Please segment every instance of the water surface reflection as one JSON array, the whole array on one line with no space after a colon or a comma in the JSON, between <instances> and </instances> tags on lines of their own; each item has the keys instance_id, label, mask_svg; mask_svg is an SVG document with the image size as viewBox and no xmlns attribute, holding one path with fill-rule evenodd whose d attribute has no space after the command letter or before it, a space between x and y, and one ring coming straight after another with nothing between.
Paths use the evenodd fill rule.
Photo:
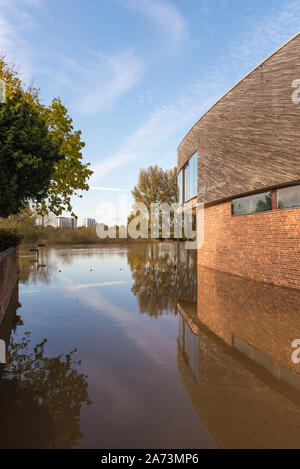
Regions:
<instances>
[{"instance_id":1,"label":"water surface reflection","mask_svg":"<svg viewBox=\"0 0 300 469\"><path fill-rule=\"evenodd\" d=\"M20 249L19 305L17 292L13 295L10 311L0 329L0 336L10 340L9 359L0 381L1 407L5 431L0 435L2 447L124 448L300 447L300 400L294 377L298 375L298 367L291 362L290 340L297 338L299 310L299 292L247 281L197 266L195 252L186 250L184 244L149 243L126 246L56 246L43 248L38 259L25 246Z\"/></svg>"},{"instance_id":2,"label":"water surface reflection","mask_svg":"<svg viewBox=\"0 0 300 469\"><path fill-rule=\"evenodd\" d=\"M50 447L127 447L214 447L215 443L196 415L185 392L178 374L176 359L177 315L176 305L177 285L180 275L185 285L185 295L195 300L196 296L195 268L195 255L187 254L184 246L177 248L166 243L153 245L141 244L127 248L123 246L88 247L84 246L45 247L38 260L28 252L29 247L23 247L20 252L20 297L22 306L19 310L24 325L18 326L13 340L21 344L26 331L30 331L31 341L25 347L25 361L34 371L35 365L46 374L42 359L36 358L34 344L42 344L43 349L36 348L38 355L44 357L49 367L59 357L68 363L70 351L76 348L73 360L80 360L82 365L71 368L70 377L83 380L72 387L78 394L77 414L74 423L74 434L70 434L69 426L71 409L68 400L61 402L61 410L58 424L62 437L55 440L51 431L49 435L45 432L43 442L31 438L22 444L37 446L43 444ZM28 382L28 387L37 398L38 404L43 404L35 382ZM54 404L56 397L64 401L60 391L54 379L49 387L58 388L53 397ZM41 427L56 430L46 420L41 418ZM189 274L194 280L187 283L188 279L183 274L188 264ZM49 404L44 406L48 416L53 406ZM14 371L8 368L7 373L14 376ZM73 404L75 396L70 392ZM14 352L14 341L10 349Z\"/></svg>"},{"instance_id":3,"label":"water surface reflection","mask_svg":"<svg viewBox=\"0 0 300 469\"><path fill-rule=\"evenodd\" d=\"M142 249L138 245L128 250L127 255L128 261L134 282L131 290L138 299L140 312L156 318L165 314L177 314L177 302L178 298L186 298L193 302L196 302L197 289L196 274L196 251L186 250L182 244L175 245L171 244L149 244Z\"/></svg>"},{"instance_id":4,"label":"water surface reflection","mask_svg":"<svg viewBox=\"0 0 300 469\"><path fill-rule=\"evenodd\" d=\"M299 391L300 365L292 362L292 342L298 335L300 307L300 291L275 286L245 279L198 266L198 283L197 304L179 301L178 368L183 382L192 404L207 429L222 448L300 448L300 396Z\"/></svg>"}]
</instances>

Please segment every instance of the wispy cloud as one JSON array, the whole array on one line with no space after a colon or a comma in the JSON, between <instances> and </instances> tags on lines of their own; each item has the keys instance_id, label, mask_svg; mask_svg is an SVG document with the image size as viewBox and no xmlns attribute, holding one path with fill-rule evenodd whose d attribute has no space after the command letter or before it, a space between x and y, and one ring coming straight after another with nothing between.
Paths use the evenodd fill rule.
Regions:
<instances>
[{"instance_id":1,"label":"wispy cloud","mask_svg":"<svg viewBox=\"0 0 300 469\"><path fill-rule=\"evenodd\" d=\"M49 47L41 52L36 45L29 42L25 39L27 32L37 25L33 16L34 9L47 4L42 0L0 0L0 53L4 54L9 62L16 64L24 81L28 84L34 76L34 69L47 75L51 75L54 82L67 87L76 99L75 107L80 113L88 115L100 112L113 106L119 98L137 85L143 76L144 66L143 60L139 59L133 49L127 49L111 55L87 50L85 60L79 62L58 50L54 50Z\"/></svg>"},{"instance_id":2,"label":"wispy cloud","mask_svg":"<svg viewBox=\"0 0 300 469\"><path fill-rule=\"evenodd\" d=\"M94 182L98 180L115 170L135 160L144 161L151 158L159 159L164 144L173 135L183 129L187 129L191 122L196 119L207 109L213 104L213 97L217 94L218 84L214 84L208 83L205 87L198 84L188 86L186 92L175 101L167 105L157 108L147 121L122 145L122 150L109 158L105 159L93 167L94 174L93 178ZM174 153L174 162L176 159L176 153Z\"/></svg>"},{"instance_id":3,"label":"wispy cloud","mask_svg":"<svg viewBox=\"0 0 300 469\"><path fill-rule=\"evenodd\" d=\"M94 283L88 284L74 284L70 283L68 284L68 288L71 290L85 289L101 287L116 286L123 285L127 282L121 281L113 281L109 282Z\"/></svg>"},{"instance_id":4,"label":"wispy cloud","mask_svg":"<svg viewBox=\"0 0 300 469\"><path fill-rule=\"evenodd\" d=\"M158 327L153 326L149 323L146 328L141 329L139 321L136 321L136 314L132 309L129 311L122 307L112 303L96 290L88 291L84 289L79 289L74 293L74 284L70 278L63 278L63 288L65 296L71 295L73 299L75 294L78 299L96 311L114 321L118 326L122 328L127 337L142 351L148 355L152 360L156 362L158 366L169 370L170 358L173 352L173 346L172 341L165 337Z\"/></svg>"},{"instance_id":5,"label":"wispy cloud","mask_svg":"<svg viewBox=\"0 0 300 469\"><path fill-rule=\"evenodd\" d=\"M209 9L208 0L201 0L202 7L202 11L204 14L208 14L210 10Z\"/></svg>"},{"instance_id":6,"label":"wispy cloud","mask_svg":"<svg viewBox=\"0 0 300 469\"><path fill-rule=\"evenodd\" d=\"M25 31L27 31L35 25L32 14L32 8L40 7L43 3L42 0L0 0L0 53L4 55L9 63L14 64L18 67L20 67L20 73L23 80L28 83L32 79L33 75L32 60L33 62L33 50L23 36Z\"/></svg>"},{"instance_id":7,"label":"wispy cloud","mask_svg":"<svg viewBox=\"0 0 300 469\"><path fill-rule=\"evenodd\" d=\"M6 54L8 60L20 67L20 71L25 82L29 82L33 77L35 69L44 74L53 76L53 82L51 89L57 90L56 83L67 88L76 99L73 107L79 112L86 115L92 115L108 109L115 105L120 98L139 84L149 63L148 59L139 57L134 49L126 49L113 54L104 54L98 51L87 51L85 59L80 61L59 51L49 48L41 54L36 45L25 41L25 33L35 26L32 10L47 4L42 0L0 0L0 51ZM167 39L168 46L176 47L187 38L187 28L186 23L178 8L169 1L147 0L130 0L126 5L145 15L160 27ZM139 101L148 101L152 99L151 93L148 91L138 96ZM54 62L56 71L53 75Z\"/></svg>"},{"instance_id":8,"label":"wispy cloud","mask_svg":"<svg viewBox=\"0 0 300 469\"><path fill-rule=\"evenodd\" d=\"M298 32L300 31L300 5L299 1L292 0L283 2L280 8L274 8L263 17L257 20L257 17L250 17L246 25L244 34L240 39L238 44L234 44L231 48L230 52L231 58L231 62L237 64L240 59L243 67L252 68L263 60L267 56Z\"/></svg>"},{"instance_id":9,"label":"wispy cloud","mask_svg":"<svg viewBox=\"0 0 300 469\"><path fill-rule=\"evenodd\" d=\"M249 24L245 26L245 32L239 43L233 45L224 51L220 60L216 60L216 65L207 72L205 78L194 83L187 85L184 93L172 102L155 110L146 122L132 135L123 144L120 151L94 166L94 180L96 181L134 160L139 160L141 165L151 158L153 162L161 160L161 153L164 146L170 145L170 138L179 133L183 136L190 126L232 86L270 53L281 45L297 32L300 24L300 3L293 0L284 4L279 10L273 10L263 18L249 20ZM179 141L173 146L174 162L176 161L176 148ZM143 9L152 1L142 2ZM166 149L165 153L171 151Z\"/></svg>"},{"instance_id":10,"label":"wispy cloud","mask_svg":"<svg viewBox=\"0 0 300 469\"><path fill-rule=\"evenodd\" d=\"M82 78L85 82L84 91L78 101L78 107L81 112L86 114L90 114L98 112L108 108L114 104L122 95L130 90L137 85L141 78L143 73L143 64L136 56L132 50L128 50L112 56L96 53L95 60L91 63L86 63L84 67L80 66L79 72L82 72Z\"/></svg>"},{"instance_id":11,"label":"wispy cloud","mask_svg":"<svg viewBox=\"0 0 300 469\"><path fill-rule=\"evenodd\" d=\"M74 98L73 105L73 109L84 115L92 115L106 110L112 108L121 97L132 90L141 80L144 74L145 66L144 61L138 57L134 49L127 49L111 55L96 51L86 50L84 59L78 60L75 56L66 54L60 51L54 51L50 48L47 52L47 58L40 57L39 70L46 76L53 75L53 69L55 69L52 86L55 89L67 88L69 93Z\"/></svg>"},{"instance_id":12,"label":"wispy cloud","mask_svg":"<svg viewBox=\"0 0 300 469\"><path fill-rule=\"evenodd\" d=\"M141 104L148 103L153 101L153 96L151 90L147 90L143 92L138 94L137 99L137 101Z\"/></svg>"},{"instance_id":13,"label":"wispy cloud","mask_svg":"<svg viewBox=\"0 0 300 469\"><path fill-rule=\"evenodd\" d=\"M39 290L29 289L24 289L23 291L22 289L22 294L26 294L31 295L39 293Z\"/></svg>"},{"instance_id":14,"label":"wispy cloud","mask_svg":"<svg viewBox=\"0 0 300 469\"><path fill-rule=\"evenodd\" d=\"M183 16L177 7L169 1L153 0L129 0L124 4L128 7L132 8L145 15L159 26L163 33L167 38L169 47L175 48L177 47L188 38L188 30L186 22Z\"/></svg>"}]
</instances>

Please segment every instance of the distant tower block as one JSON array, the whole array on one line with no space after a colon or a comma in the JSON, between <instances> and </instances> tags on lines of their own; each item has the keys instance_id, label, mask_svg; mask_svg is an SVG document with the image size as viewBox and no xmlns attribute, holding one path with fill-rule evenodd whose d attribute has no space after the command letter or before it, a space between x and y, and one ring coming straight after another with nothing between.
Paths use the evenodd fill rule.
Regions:
<instances>
[{"instance_id":1,"label":"distant tower block","mask_svg":"<svg viewBox=\"0 0 300 469\"><path fill-rule=\"evenodd\" d=\"M96 225L96 220L92 218L87 218L83 219L83 226L88 227L92 227Z\"/></svg>"}]
</instances>

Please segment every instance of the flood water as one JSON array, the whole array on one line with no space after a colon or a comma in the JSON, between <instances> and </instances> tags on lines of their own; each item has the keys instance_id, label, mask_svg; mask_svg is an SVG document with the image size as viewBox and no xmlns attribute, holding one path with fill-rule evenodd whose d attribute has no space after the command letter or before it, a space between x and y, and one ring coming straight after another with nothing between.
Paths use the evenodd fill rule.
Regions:
<instances>
[{"instance_id":1,"label":"flood water","mask_svg":"<svg viewBox=\"0 0 300 469\"><path fill-rule=\"evenodd\" d=\"M38 261L27 245L20 248L19 284L13 294L0 334L6 340L10 337L7 361L0 380L0 409L1 415L0 446L6 448L211 448L300 447L300 388L298 379L300 366L292 361L291 342L298 336L300 292L241 279L197 266L196 253L185 249L184 244L161 243L124 246L62 246L41 248Z\"/></svg>"}]
</instances>

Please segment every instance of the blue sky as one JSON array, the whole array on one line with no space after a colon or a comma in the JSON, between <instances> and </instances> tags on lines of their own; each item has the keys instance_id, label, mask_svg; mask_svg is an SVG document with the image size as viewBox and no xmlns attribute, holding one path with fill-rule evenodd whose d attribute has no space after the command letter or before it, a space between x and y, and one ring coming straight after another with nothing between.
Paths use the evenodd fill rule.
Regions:
<instances>
[{"instance_id":1,"label":"blue sky","mask_svg":"<svg viewBox=\"0 0 300 469\"><path fill-rule=\"evenodd\" d=\"M188 130L215 101L261 61L300 30L300 2L294 0L43 0L0 0L0 51L6 54L8 61L17 64L26 84L33 81L41 91L41 98L45 103L59 94L72 115L75 128L81 128L86 145L83 160L91 162L94 173L90 185L95 188L84 194L82 199L74 199L73 204L80 221L85 216L107 221L113 224L121 222L132 202L130 193L137 180L139 169L156 163L165 168L175 167L177 146ZM116 213L107 206L108 214L102 213L101 205L111 202L117 205L122 198L122 213Z\"/></svg>"}]
</instances>

